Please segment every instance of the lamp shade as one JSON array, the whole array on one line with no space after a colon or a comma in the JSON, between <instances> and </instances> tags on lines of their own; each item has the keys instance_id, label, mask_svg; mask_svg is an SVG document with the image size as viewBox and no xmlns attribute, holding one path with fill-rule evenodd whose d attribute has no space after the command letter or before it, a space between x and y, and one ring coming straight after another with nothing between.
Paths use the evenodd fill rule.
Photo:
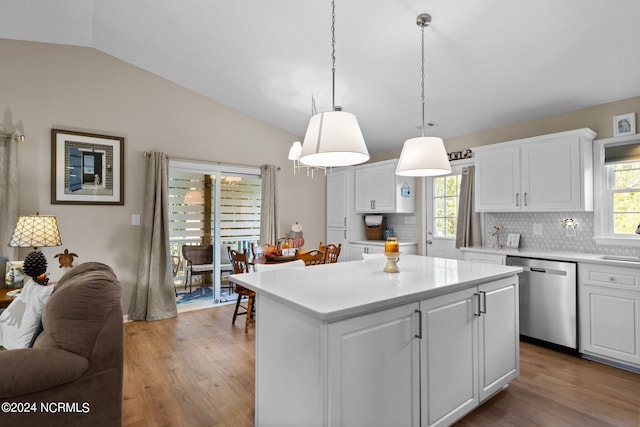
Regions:
<instances>
[{"instance_id":1,"label":"lamp shade","mask_svg":"<svg viewBox=\"0 0 640 427\"><path fill-rule=\"evenodd\" d=\"M293 160L295 161L299 160L302 149L302 145L301 145L300 141L294 141L289 151L288 158L288 160Z\"/></svg>"},{"instance_id":2,"label":"lamp shade","mask_svg":"<svg viewBox=\"0 0 640 427\"><path fill-rule=\"evenodd\" d=\"M357 119L354 114L342 111L331 111L319 113L311 117L304 139L299 161L304 165L319 167L334 167L354 165L366 162L370 157Z\"/></svg>"},{"instance_id":3,"label":"lamp shade","mask_svg":"<svg viewBox=\"0 0 640 427\"><path fill-rule=\"evenodd\" d=\"M451 169L445 147L442 139L437 137L419 137L406 140L403 147L396 169L396 175L407 176L434 176L445 175L451 173Z\"/></svg>"},{"instance_id":4,"label":"lamp shade","mask_svg":"<svg viewBox=\"0 0 640 427\"><path fill-rule=\"evenodd\" d=\"M203 191L199 190L188 190L184 197L184 203L188 205L200 205L204 204L204 196Z\"/></svg>"},{"instance_id":5,"label":"lamp shade","mask_svg":"<svg viewBox=\"0 0 640 427\"><path fill-rule=\"evenodd\" d=\"M10 241L9 246L14 247L41 247L58 246L62 245L57 221L55 216L45 215L37 215L19 216L16 226Z\"/></svg>"}]
</instances>

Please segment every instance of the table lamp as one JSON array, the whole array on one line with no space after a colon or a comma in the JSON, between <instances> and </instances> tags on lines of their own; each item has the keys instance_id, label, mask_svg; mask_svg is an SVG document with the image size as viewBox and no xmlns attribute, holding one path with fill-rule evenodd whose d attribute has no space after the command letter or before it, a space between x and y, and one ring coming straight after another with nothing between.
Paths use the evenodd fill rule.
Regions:
<instances>
[{"instance_id":1,"label":"table lamp","mask_svg":"<svg viewBox=\"0 0 640 427\"><path fill-rule=\"evenodd\" d=\"M36 215L30 215L20 216L17 221L12 237L8 246L13 247L33 247L33 251L29 252L25 258L23 266L23 270L25 274L33 278L33 280L42 285L46 285L48 280L46 276L47 264L46 258L42 252L37 249L40 247L49 247L62 245L59 230L55 216L47 215L40 215L37 212Z\"/></svg>"}]
</instances>

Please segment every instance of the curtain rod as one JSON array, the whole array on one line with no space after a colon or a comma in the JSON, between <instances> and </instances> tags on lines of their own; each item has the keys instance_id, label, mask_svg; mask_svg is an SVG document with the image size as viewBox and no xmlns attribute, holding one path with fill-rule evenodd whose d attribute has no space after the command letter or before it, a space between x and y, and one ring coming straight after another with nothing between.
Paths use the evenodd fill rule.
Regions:
<instances>
[{"instance_id":1,"label":"curtain rod","mask_svg":"<svg viewBox=\"0 0 640 427\"><path fill-rule=\"evenodd\" d=\"M9 134L0 134L0 138L14 139L19 142L24 142L25 140L25 136L16 132Z\"/></svg>"},{"instance_id":2,"label":"curtain rod","mask_svg":"<svg viewBox=\"0 0 640 427\"><path fill-rule=\"evenodd\" d=\"M182 158L172 157L166 154L165 157L171 160L178 161L192 162L196 163L207 164L218 166L226 166L248 168L260 168L260 166L240 164L227 163L212 161L207 161L188 159ZM152 153L146 151L143 153L145 157L149 157ZM281 170L281 166L277 166L277 171Z\"/></svg>"}]
</instances>

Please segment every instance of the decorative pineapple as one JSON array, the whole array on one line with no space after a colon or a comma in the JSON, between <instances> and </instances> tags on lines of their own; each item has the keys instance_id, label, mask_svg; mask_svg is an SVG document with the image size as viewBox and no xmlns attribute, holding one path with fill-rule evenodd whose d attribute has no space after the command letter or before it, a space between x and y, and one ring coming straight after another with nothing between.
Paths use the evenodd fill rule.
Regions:
<instances>
[{"instance_id":1,"label":"decorative pineapple","mask_svg":"<svg viewBox=\"0 0 640 427\"><path fill-rule=\"evenodd\" d=\"M35 282L41 285L47 285L48 279L46 276L47 262L44 254L40 251L36 251L34 250L27 254L24 261L23 266L23 270L25 274L33 278Z\"/></svg>"}]
</instances>

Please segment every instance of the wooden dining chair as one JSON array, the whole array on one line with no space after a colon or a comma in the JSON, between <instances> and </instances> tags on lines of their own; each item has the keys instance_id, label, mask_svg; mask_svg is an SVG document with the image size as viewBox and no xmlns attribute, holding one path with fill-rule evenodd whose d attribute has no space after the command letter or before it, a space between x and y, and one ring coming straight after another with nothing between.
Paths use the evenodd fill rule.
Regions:
<instances>
[{"instance_id":1,"label":"wooden dining chair","mask_svg":"<svg viewBox=\"0 0 640 427\"><path fill-rule=\"evenodd\" d=\"M341 244L336 245L332 244L323 245L321 240L318 250L325 252L325 256L324 263L336 263L340 254L341 250Z\"/></svg>"},{"instance_id":2,"label":"wooden dining chair","mask_svg":"<svg viewBox=\"0 0 640 427\"><path fill-rule=\"evenodd\" d=\"M255 262L266 257L266 253L267 254L275 250L276 248L275 246L270 244L264 243L259 245L252 242L251 245L251 250L252 260Z\"/></svg>"},{"instance_id":3,"label":"wooden dining chair","mask_svg":"<svg viewBox=\"0 0 640 427\"><path fill-rule=\"evenodd\" d=\"M232 324L234 326L237 316L244 315L246 316L245 329L245 333L247 333L250 324L255 305L255 297L256 293L236 283L233 290L238 294L238 297L233 315ZM245 249L242 253L229 248L229 255L233 270L233 274L249 273L249 262L247 250ZM247 302L246 306L242 305L241 301L243 297L247 297ZM240 308L244 309L244 312L240 311Z\"/></svg>"},{"instance_id":4,"label":"wooden dining chair","mask_svg":"<svg viewBox=\"0 0 640 427\"><path fill-rule=\"evenodd\" d=\"M306 266L324 264L325 252L313 249L308 251L302 251L300 250L296 251L295 258L304 261Z\"/></svg>"}]
</instances>

